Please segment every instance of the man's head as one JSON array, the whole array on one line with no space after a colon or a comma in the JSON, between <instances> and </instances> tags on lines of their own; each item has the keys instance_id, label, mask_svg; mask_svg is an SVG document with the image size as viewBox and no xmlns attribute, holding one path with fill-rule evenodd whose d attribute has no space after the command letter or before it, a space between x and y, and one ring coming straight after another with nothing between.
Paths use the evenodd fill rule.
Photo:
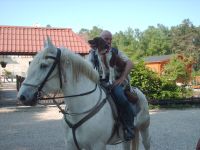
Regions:
<instances>
[{"instance_id":1,"label":"man's head","mask_svg":"<svg viewBox=\"0 0 200 150\"><path fill-rule=\"evenodd\" d=\"M104 39L108 45L109 47L110 48L111 48L112 38L112 33L110 31L106 30L105 30L101 32L100 37Z\"/></svg>"}]
</instances>

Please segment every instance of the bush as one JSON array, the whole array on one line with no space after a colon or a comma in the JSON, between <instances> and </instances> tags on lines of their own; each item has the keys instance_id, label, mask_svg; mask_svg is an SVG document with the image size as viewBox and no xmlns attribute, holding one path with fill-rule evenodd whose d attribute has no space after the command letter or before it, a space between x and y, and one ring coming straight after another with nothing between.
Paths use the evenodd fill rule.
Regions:
<instances>
[{"instance_id":1,"label":"bush","mask_svg":"<svg viewBox=\"0 0 200 150\"><path fill-rule=\"evenodd\" d=\"M181 87L177 86L175 82L167 80L158 76L156 73L145 67L145 66L144 62L138 62L140 63L136 64L134 70L131 71L131 85L137 87L146 94L147 97L151 99L168 99L172 98L175 99L189 97L192 95L192 91L189 89L184 88L186 87Z\"/></svg>"}]
</instances>

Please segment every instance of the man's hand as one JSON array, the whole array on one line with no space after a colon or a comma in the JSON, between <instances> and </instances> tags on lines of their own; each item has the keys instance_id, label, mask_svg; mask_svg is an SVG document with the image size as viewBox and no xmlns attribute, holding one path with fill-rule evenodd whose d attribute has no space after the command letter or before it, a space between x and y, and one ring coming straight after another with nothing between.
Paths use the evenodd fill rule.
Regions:
<instances>
[{"instance_id":1,"label":"man's hand","mask_svg":"<svg viewBox=\"0 0 200 150\"><path fill-rule=\"evenodd\" d=\"M124 69L123 73L122 73L120 78L114 81L113 86L113 87L119 85L121 85L125 80L128 75L133 67L133 64L129 59L126 63L125 69Z\"/></svg>"},{"instance_id":2,"label":"man's hand","mask_svg":"<svg viewBox=\"0 0 200 150\"><path fill-rule=\"evenodd\" d=\"M120 85L125 81L126 77L125 76L121 76L119 79L115 80L113 84L112 83L112 87L119 85Z\"/></svg>"}]
</instances>

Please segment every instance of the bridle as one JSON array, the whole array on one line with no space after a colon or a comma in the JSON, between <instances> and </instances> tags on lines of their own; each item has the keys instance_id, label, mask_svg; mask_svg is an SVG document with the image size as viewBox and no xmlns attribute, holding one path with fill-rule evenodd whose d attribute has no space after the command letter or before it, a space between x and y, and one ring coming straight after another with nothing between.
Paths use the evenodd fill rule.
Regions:
<instances>
[{"instance_id":1,"label":"bridle","mask_svg":"<svg viewBox=\"0 0 200 150\"><path fill-rule=\"evenodd\" d=\"M57 50L57 52L56 57L52 56L45 56L46 59L51 58L49 59L54 59L54 62L47 74L43 81L39 84L37 85L27 83L23 82L23 85L28 86L29 86L33 87L37 89L37 95L38 97L36 98L39 98L40 92L41 94L43 88L45 84L49 79L50 76L54 70L57 65L58 67L59 78L60 84L60 88L62 88L62 78L61 74L60 61L61 51L58 47Z\"/></svg>"},{"instance_id":2,"label":"bridle","mask_svg":"<svg viewBox=\"0 0 200 150\"><path fill-rule=\"evenodd\" d=\"M54 62L47 74L43 81L39 85L35 85L23 82L23 85L33 87L37 89L37 100L40 99L52 99L53 101L59 109L62 114L64 115L64 119L65 121L72 130L73 138L76 146L78 150L81 150L77 141L75 132L78 127L79 127L88 120L92 117L103 107L106 102L108 98L107 95L101 102L102 96L102 89L99 84L96 84L94 89L93 89L90 91L84 93L71 95L67 96L57 97L51 97L46 94L44 94L48 96L48 98L41 98L40 96L42 91L44 93L42 90L45 84L49 79L50 76L56 67L56 66L58 67L58 71L60 84L60 89L62 89L62 79L60 61L61 51L58 47L56 57L52 56L45 56L46 59L54 59ZM88 110L84 112L80 113L69 113L62 109L60 105L55 99L66 98L82 96L90 94L96 91L96 90L98 86L100 90L100 94L99 99L95 105L95 106ZM66 115L74 115L86 114L86 116L84 117L79 121L77 123L73 124L67 119Z\"/></svg>"},{"instance_id":3,"label":"bridle","mask_svg":"<svg viewBox=\"0 0 200 150\"><path fill-rule=\"evenodd\" d=\"M41 92L45 93L42 90L45 84L50 78L49 78L52 73L56 67L56 66L58 67L58 71L60 84L60 89L62 89L62 81L61 68L60 61L61 51L58 47L57 49L57 52L56 57L52 56L45 56L46 59L50 59L49 58L54 60L54 62L44 79L40 84L36 85L23 82L23 85L28 86L34 87L36 90L38 95L37 95L40 100L44 99L42 100L52 99L52 97L51 97L46 94L44 94L48 96L48 98L41 98L40 95ZM54 99L67 98L82 96L90 94L94 92L97 88L97 84L96 84L94 89L90 91L83 93L77 94L66 96L58 97L54 97Z\"/></svg>"}]
</instances>

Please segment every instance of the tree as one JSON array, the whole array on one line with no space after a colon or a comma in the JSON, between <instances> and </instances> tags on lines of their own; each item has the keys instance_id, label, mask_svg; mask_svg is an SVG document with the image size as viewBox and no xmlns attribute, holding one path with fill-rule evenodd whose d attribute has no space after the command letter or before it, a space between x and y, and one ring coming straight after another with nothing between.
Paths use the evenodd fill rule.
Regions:
<instances>
[{"instance_id":1,"label":"tree","mask_svg":"<svg viewBox=\"0 0 200 150\"><path fill-rule=\"evenodd\" d=\"M188 59L180 60L182 59L176 59L179 57L175 56L170 60L170 62L169 63L165 65L163 72L163 75L162 75L165 80L171 81L175 83L178 81L184 82L182 83L185 85L187 85L190 80L190 75L187 70L187 66L190 62L191 63Z\"/></svg>"},{"instance_id":2,"label":"tree","mask_svg":"<svg viewBox=\"0 0 200 150\"><path fill-rule=\"evenodd\" d=\"M197 62L196 69L197 70L199 69L200 63L200 32L199 28L197 28L191 23L189 19L186 19L179 25L171 28L172 49L173 53L176 53L183 54L188 57L192 58Z\"/></svg>"},{"instance_id":3,"label":"tree","mask_svg":"<svg viewBox=\"0 0 200 150\"><path fill-rule=\"evenodd\" d=\"M162 25L161 26L159 23L158 28L152 27L154 26L149 26L149 28L142 33L140 41L140 48L144 51L144 55L146 56L159 55L169 54L170 52L170 47L169 30L167 28Z\"/></svg>"},{"instance_id":4,"label":"tree","mask_svg":"<svg viewBox=\"0 0 200 150\"><path fill-rule=\"evenodd\" d=\"M92 30L89 31L89 39L92 39L100 35L100 34L103 30L102 29L97 27L98 26L93 26Z\"/></svg>"},{"instance_id":5,"label":"tree","mask_svg":"<svg viewBox=\"0 0 200 150\"><path fill-rule=\"evenodd\" d=\"M113 35L113 46L125 52L128 56L130 58L133 60L139 59L137 58L140 57L140 52L142 51L139 51L138 46L139 48L139 43L137 39L139 38L140 33L139 29L135 30L134 30L129 27L125 32L120 31L119 33L115 33L115 35Z\"/></svg>"}]
</instances>

